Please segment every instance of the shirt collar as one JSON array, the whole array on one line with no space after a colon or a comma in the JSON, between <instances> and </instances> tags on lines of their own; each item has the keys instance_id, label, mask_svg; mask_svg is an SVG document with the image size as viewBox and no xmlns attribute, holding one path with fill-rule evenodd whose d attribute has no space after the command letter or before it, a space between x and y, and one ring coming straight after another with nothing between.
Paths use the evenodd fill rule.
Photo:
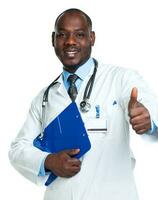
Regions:
<instances>
[{"instance_id":1,"label":"shirt collar","mask_svg":"<svg viewBox=\"0 0 158 200\"><path fill-rule=\"evenodd\" d=\"M86 63L85 63L78 68L75 73L81 80L84 80L86 76L87 76L90 71L92 66L94 65L93 60L92 58L89 58ZM69 71L63 70L63 78L64 82L67 81L68 78L70 74L73 74L68 72Z\"/></svg>"}]
</instances>

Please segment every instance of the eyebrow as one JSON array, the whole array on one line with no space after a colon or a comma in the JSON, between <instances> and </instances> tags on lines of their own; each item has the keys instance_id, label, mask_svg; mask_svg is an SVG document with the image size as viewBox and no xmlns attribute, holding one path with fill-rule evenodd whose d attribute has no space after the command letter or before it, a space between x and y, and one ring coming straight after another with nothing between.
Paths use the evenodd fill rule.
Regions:
<instances>
[{"instance_id":1,"label":"eyebrow","mask_svg":"<svg viewBox=\"0 0 158 200\"><path fill-rule=\"evenodd\" d=\"M62 28L60 28L56 30L56 32L61 31L67 31L69 30ZM80 29L76 29L73 31L85 31L87 29L82 29L78 28Z\"/></svg>"}]
</instances>

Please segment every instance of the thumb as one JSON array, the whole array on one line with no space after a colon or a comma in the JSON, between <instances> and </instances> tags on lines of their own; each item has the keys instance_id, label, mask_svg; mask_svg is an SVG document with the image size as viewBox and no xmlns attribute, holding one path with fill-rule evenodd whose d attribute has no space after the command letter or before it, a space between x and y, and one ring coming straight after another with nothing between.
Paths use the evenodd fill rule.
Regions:
<instances>
[{"instance_id":1,"label":"thumb","mask_svg":"<svg viewBox=\"0 0 158 200\"><path fill-rule=\"evenodd\" d=\"M138 91L136 87L134 87L131 92L129 104L129 109L134 107L136 104L137 103Z\"/></svg>"},{"instance_id":2,"label":"thumb","mask_svg":"<svg viewBox=\"0 0 158 200\"><path fill-rule=\"evenodd\" d=\"M73 156L79 153L80 151L80 149L72 149L70 150L65 150L65 154L66 152L69 156Z\"/></svg>"}]
</instances>

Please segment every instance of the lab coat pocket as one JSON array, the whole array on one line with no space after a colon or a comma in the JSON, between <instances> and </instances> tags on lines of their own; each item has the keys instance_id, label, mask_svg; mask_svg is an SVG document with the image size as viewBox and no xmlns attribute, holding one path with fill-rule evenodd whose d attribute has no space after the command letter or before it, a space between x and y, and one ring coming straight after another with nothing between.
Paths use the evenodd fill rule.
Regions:
<instances>
[{"instance_id":1,"label":"lab coat pocket","mask_svg":"<svg viewBox=\"0 0 158 200\"><path fill-rule=\"evenodd\" d=\"M113 103L112 105L108 106L108 110L107 110L109 118L112 120L115 120L113 119L118 120L118 118L121 118L119 117L124 115L124 112L122 108L119 103L115 104Z\"/></svg>"},{"instance_id":2,"label":"lab coat pocket","mask_svg":"<svg viewBox=\"0 0 158 200\"><path fill-rule=\"evenodd\" d=\"M102 143L108 139L112 138L111 137L111 135L109 133L109 122L107 118L105 117L98 118L92 117L88 117L90 118L87 118L85 122L85 126L87 130L88 136L90 140L92 149L98 148Z\"/></svg>"},{"instance_id":3,"label":"lab coat pocket","mask_svg":"<svg viewBox=\"0 0 158 200\"><path fill-rule=\"evenodd\" d=\"M90 118L86 119L85 124L85 126L89 135L93 134L97 135L96 134L98 135L101 134L105 135L108 134L109 126L109 122L107 118L106 117L98 118L92 117L88 117Z\"/></svg>"}]
</instances>

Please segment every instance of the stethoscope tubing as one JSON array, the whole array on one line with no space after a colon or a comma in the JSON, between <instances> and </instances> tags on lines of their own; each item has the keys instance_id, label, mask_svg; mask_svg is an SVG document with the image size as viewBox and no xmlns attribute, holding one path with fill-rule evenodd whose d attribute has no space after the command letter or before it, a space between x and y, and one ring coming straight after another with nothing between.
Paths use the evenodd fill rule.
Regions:
<instances>
[{"instance_id":1,"label":"stethoscope tubing","mask_svg":"<svg viewBox=\"0 0 158 200\"><path fill-rule=\"evenodd\" d=\"M90 103L89 102L90 97L92 92L92 90L94 83L95 78L97 70L98 64L97 60L93 58L94 64L95 65L93 73L88 82L86 86L84 94L83 99L80 104L80 110L83 112L88 112L91 107ZM47 88L44 93L43 97L42 106L42 131L40 137L42 140L43 136L44 130L45 117L46 105L48 102L49 91L51 87L52 87L56 84L58 79L61 75L61 73Z\"/></svg>"}]
</instances>

